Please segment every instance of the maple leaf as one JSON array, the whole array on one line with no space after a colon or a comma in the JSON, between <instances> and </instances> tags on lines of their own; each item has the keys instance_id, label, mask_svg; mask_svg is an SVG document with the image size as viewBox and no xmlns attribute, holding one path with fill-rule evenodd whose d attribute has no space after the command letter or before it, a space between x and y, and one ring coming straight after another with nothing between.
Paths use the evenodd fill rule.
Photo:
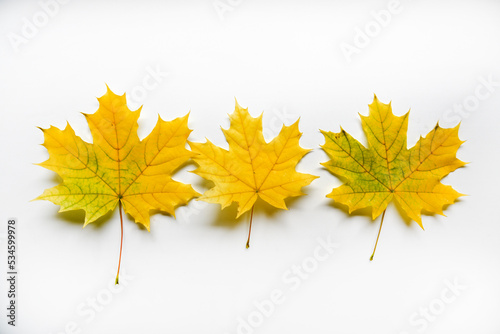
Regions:
<instances>
[{"instance_id":1,"label":"maple leaf","mask_svg":"<svg viewBox=\"0 0 500 334\"><path fill-rule=\"evenodd\" d=\"M443 206L453 203L459 197L463 195L454 190L451 186L443 185L440 180L454 170L466 164L455 157L456 153L462 142L458 136L459 125L453 128L440 128L439 123L423 138L421 137L414 147L407 149L407 132L409 112L399 117L393 115L391 104L383 104L374 95L374 101L369 107L369 116L360 115L368 143L368 148L366 148L342 129L339 133L321 131L325 137L325 143L322 148L332 160L321 164L331 172L345 181L343 185L334 189L327 197L347 206L350 213L358 209L372 207L372 220L382 214L381 229L387 205L394 199L407 215L422 227L421 214L422 210L443 215Z\"/></svg>"},{"instance_id":2,"label":"maple leaf","mask_svg":"<svg viewBox=\"0 0 500 334\"><path fill-rule=\"evenodd\" d=\"M93 139L93 143L87 143L77 136L69 124L62 130L52 126L48 129L41 129L44 134L44 146L48 150L49 159L39 165L56 172L62 179L62 184L46 190L37 199L48 200L61 207L59 212L81 209L85 211L84 227L99 218L119 205L121 228L120 258L118 268L119 274L123 236L123 227L122 208L149 231L150 227L150 210L159 210L175 216L175 207L185 204L193 197L199 195L191 186L172 180L171 174L194 155L184 147L191 130L187 128L188 115L168 122L164 121L159 117L156 126L146 138L140 141L137 132L138 126L137 122L142 107L133 112L127 107L125 94L121 96L115 95L108 87L106 94L99 98L99 108L95 114L85 114Z\"/></svg>"},{"instance_id":3,"label":"maple leaf","mask_svg":"<svg viewBox=\"0 0 500 334\"><path fill-rule=\"evenodd\" d=\"M301 188L309 184L317 177L312 175L296 172L295 168L297 164L309 150L299 147L299 141L301 134L298 127L299 120L290 126L283 126L278 136L267 144L262 133L262 114L255 118L251 117L247 109L242 108L236 101L235 111L230 115L230 128L226 130L221 128L229 145L229 151L221 148L208 141L204 143L188 142L193 152L198 154L192 158L199 166L193 173L213 182L215 186L204 193L199 199L211 203L220 203L222 210L234 202L238 204L237 218L252 208L252 218L255 201L259 198L277 208L287 209L284 199L288 197L304 195ZM247 245L247 249L249 245L251 222Z\"/></svg>"}]
</instances>

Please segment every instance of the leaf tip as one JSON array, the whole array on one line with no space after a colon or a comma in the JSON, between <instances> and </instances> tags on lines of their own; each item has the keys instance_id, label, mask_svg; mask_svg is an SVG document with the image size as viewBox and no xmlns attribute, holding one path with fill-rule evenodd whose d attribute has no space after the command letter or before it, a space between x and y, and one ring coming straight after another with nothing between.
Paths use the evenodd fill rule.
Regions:
<instances>
[{"instance_id":1,"label":"leaf tip","mask_svg":"<svg viewBox=\"0 0 500 334\"><path fill-rule=\"evenodd\" d=\"M419 226L420 226L423 231L425 231L425 229L424 228L421 220L419 216L419 219L417 220L416 221Z\"/></svg>"},{"instance_id":2,"label":"leaf tip","mask_svg":"<svg viewBox=\"0 0 500 334\"><path fill-rule=\"evenodd\" d=\"M42 200L41 195L35 198L30 200L29 202L34 202L35 201Z\"/></svg>"},{"instance_id":3,"label":"leaf tip","mask_svg":"<svg viewBox=\"0 0 500 334\"><path fill-rule=\"evenodd\" d=\"M244 109L246 108L242 108L240 104L238 102L236 97L234 97L235 103L235 108L236 110L241 109L245 110Z\"/></svg>"}]
</instances>

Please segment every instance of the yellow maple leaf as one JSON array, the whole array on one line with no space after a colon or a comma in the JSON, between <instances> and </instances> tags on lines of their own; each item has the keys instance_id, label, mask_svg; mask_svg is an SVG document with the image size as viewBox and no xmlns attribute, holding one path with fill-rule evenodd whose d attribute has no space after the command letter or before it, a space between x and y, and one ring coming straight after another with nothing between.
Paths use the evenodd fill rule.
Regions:
<instances>
[{"instance_id":1,"label":"yellow maple leaf","mask_svg":"<svg viewBox=\"0 0 500 334\"><path fill-rule=\"evenodd\" d=\"M259 198L277 208L286 209L285 197L305 195L300 189L308 184L318 177L311 175L297 172L295 168L297 164L309 150L299 147L299 141L301 134L298 127L299 120L290 126L283 126L278 136L267 144L262 133L262 114L256 118L251 117L247 109L241 108L236 101L235 111L230 115L230 129L222 130L229 145L229 151L221 148L208 141L204 143L188 142L193 152L198 154L192 158L200 166L193 173L213 182L215 186L204 193L199 199L211 203L219 203L223 209L235 201L238 205L237 218L254 207L255 202Z\"/></svg>"},{"instance_id":2,"label":"yellow maple leaf","mask_svg":"<svg viewBox=\"0 0 500 334\"><path fill-rule=\"evenodd\" d=\"M331 160L322 164L331 172L347 182L326 196L347 206L350 213L358 209L372 207L372 220L384 213L389 203L394 199L407 215L422 227L421 214L422 210L443 215L443 206L453 203L459 197L463 195L454 190L451 186L443 185L440 180L454 170L466 164L455 157L456 153L462 142L458 136L459 125L453 128L442 128L438 125L424 137L420 139L414 147L407 149L407 131L409 112L399 117L393 115L391 105L382 103L375 96L373 102L369 107L369 116L360 115L363 129L368 141L368 148L366 148L342 129L339 133L321 131L325 137L325 143L322 147ZM383 214L380 229L383 222Z\"/></svg>"},{"instance_id":3,"label":"yellow maple leaf","mask_svg":"<svg viewBox=\"0 0 500 334\"><path fill-rule=\"evenodd\" d=\"M87 143L77 136L69 124L62 130L52 126L48 129L42 129L44 136L43 146L48 150L49 159L39 165L56 172L63 180L62 184L46 190L37 199L48 200L60 206L59 212L81 209L85 211L84 227L115 208L118 203L120 208L121 234L123 241L123 222L121 208L149 231L150 227L150 210L159 210L175 216L175 207L185 204L195 196L199 195L191 186L172 180L171 175L174 171L191 158L193 154L184 147L190 132L187 125L188 115L166 122L159 117L156 126L146 138L140 141L137 132L138 126L137 122L142 107L133 112L127 107L125 94L121 96L115 95L108 87L106 94L99 98L99 108L95 114L85 114L93 139L93 143Z\"/></svg>"}]
</instances>

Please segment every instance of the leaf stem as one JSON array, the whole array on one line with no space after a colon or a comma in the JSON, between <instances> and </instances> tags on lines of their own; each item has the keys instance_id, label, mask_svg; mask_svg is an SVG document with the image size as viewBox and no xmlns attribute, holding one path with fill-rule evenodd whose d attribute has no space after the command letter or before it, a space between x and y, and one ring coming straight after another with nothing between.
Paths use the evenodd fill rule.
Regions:
<instances>
[{"instance_id":1,"label":"leaf stem","mask_svg":"<svg viewBox=\"0 0 500 334\"><path fill-rule=\"evenodd\" d=\"M254 208L254 204L252 207L250 221L249 232L247 241L246 246L247 250L250 246L250 237L252 226L253 214Z\"/></svg>"},{"instance_id":2,"label":"leaf stem","mask_svg":"<svg viewBox=\"0 0 500 334\"><path fill-rule=\"evenodd\" d=\"M115 285L119 284L119 275L121 263L122 250L123 242L123 226L122 207L121 200L119 200L119 211L120 215L121 231L120 251L119 256L119 260L117 273L115 281Z\"/></svg>"},{"instance_id":3,"label":"leaf stem","mask_svg":"<svg viewBox=\"0 0 500 334\"><path fill-rule=\"evenodd\" d=\"M384 211L381 220L381 221L377 237L373 252L370 258L370 261L373 261L374 256L377 246L381 231L385 215L386 211L385 209Z\"/></svg>"}]
</instances>

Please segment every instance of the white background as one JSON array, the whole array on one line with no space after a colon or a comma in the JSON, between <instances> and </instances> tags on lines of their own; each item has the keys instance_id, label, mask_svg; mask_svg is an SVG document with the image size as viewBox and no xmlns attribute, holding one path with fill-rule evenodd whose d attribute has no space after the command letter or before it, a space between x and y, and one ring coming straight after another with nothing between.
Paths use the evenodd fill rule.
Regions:
<instances>
[{"instance_id":1,"label":"white background","mask_svg":"<svg viewBox=\"0 0 500 334\"><path fill-rule=\"evenodd\" d=\"M50 7L50 17L37 1L0 1L0 198L1 268L6 268L5 225L9 217L18 218L19 266L18 327L6 326L6 281L0 273L0 333L305 333L467 333L500 334L500 225L498 221L500 86L499 1L451 1L402 0L381 28L373 15L389 8L389 1L195 1L182 3L170 1L75 1ZM39 127L65 127L67 120L84 140L92 141L82 113L94 113L98 106L96 97L105 94L105 82L117 94L127 93L131 110L144 105L139 122L141 139L153 128L158 115L170 120L191 111L189 123L192 141L203 141L205 136L218 145L227 147L219 126L229 127L227 115L234 110L234 97L255 116L264 111L264 126L267 139L277 134L282 123L291 124L300 116L301 146L314 149L299 164L297 170L321 176L304 189L307 195L288 202L290 211L275 210L259 202L255 212L251 249L244 249L249 220L248 214L235 221L236 207L221 211L219 205L194 202L177 210L177 218L160 214L153 215L150 234L126 216L121 291L112 292L119 247L119 216L117 211L82 230L82 212L59 214L52 202L29 201L59 182L54 173L34 164L48 159ZM460 138L466 140L457 157L472 163L446 177L443 182L468 195L445 210L447 217L423 215L424 233L415 222L407 223L393 205L389 207L374 262L368 261L380 225L363 212L350 215L324 196L342 183L318 164L328 159L318 146L325 141L318 129L338 131L340 126L365 144L358 113L366 115L375 92L382 102L391 102L396 116L411 110L408 137L410 147L437 123L450 128L461 121ZM176 174L175 179L190 183L200 192L207 189L190 165ZM335 252L319 262L313 257L316 249L329 239L338 244ZM270 298L274 289L283 292L280 302L262 312L254 305ZM359 46L357 53L346 58L340 46ZM311 272L301 278L289 270L304 265ZM358 35L371 28L368 42ZM455 282L461 287L455 292L447 286ZM99 311L91 311L93 298ZM149 72L160 71L155 80ZM227 6L218 11L214 5Z\"/></svg>"}]
</instances>

